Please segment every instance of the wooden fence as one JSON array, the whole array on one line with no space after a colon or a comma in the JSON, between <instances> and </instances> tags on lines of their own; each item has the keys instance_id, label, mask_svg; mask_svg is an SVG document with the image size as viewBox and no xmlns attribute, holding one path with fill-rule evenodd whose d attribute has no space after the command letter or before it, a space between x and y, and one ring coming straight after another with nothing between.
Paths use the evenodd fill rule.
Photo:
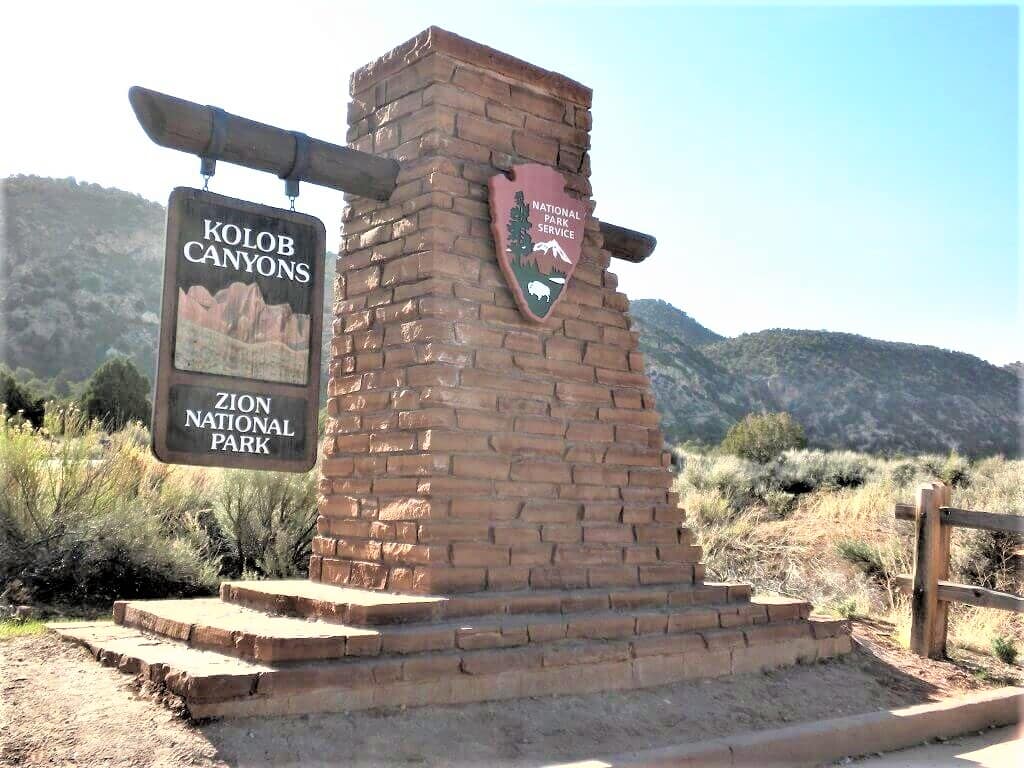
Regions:
<instances>
[{"instance_id":1,"label":"wooden fence","mask_svg":"<svg viewBox=\"0 0 1024 768\"><path fill-rule=\"evenodd\" d=\"M896 578L900 589L912 596L911 649L923 657L942 658L946 655L947 605L952 602L1024 613L1024 597L981 587L948 582L951 532L956 527L1024 534L1024 516L961 509L950 506L951 487L940 483L924 484L918 489L915 505L895 504L895 518L916 523L916 533L913 575L901 575Z\"/></svg>"}]
</instances>

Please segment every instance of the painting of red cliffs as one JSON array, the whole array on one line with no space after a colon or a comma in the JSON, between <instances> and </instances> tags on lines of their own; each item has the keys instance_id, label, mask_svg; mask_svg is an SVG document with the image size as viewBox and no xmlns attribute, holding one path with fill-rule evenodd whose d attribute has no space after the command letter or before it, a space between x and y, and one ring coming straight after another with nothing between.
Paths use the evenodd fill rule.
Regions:
<instances>
[{"instance_id":1,"label":"painting of red cliffs","mask_svg":"<svg viewBox=\"0 0 1024 768\"><path fill-rule=\"evenodd\" d=\"M202 285L193 285L186 291L179 288L174 364L177 369L297 384L306 384L310 333L310 318L308 314L294 313L289 304L267 305L258 284L235 282L212 294Z\"/></svg>"}]
</instances>

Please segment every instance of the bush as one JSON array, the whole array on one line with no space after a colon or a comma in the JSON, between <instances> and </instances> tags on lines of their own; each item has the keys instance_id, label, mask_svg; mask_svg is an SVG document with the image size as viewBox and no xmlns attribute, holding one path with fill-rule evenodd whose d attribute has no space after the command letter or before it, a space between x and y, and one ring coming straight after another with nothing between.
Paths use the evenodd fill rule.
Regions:
<instances>
[{"instance_id":1,"label":"bush","mask_svg":"<svg viewBox=\"0 0 1024 768\"><path fill-rule=\"evenodd\" d=\"M116 431L132 421L148 424L150 415L150 405L148 400L149 382L139 371L131 360L117 356L103 363L86 383L82 399L82 408L89 417L100 420L109 431Z\"/></svg>"},{"instance_id":2,"label":"bush","mask_svg":"<svg viewBox=\"0 0 1024 768\"><path fill-rule=\"evenodd\" d=\"M763 464L778 458L785 450L802 448L807 444L803 428L787 413L762 413L748 415L741 421L731 427L721 445L722 451Z\"/></svg>"},{"instance_id":3,"label":"bush","mask_svg":"<svg viewBox=\"0 0 1024 768\"><path fill-rule=\"evenodd\" d=\"M30 423L32 427L37 429L42 426L44 417L44 406L43 399L35 397L28 388L20 384L6 370L0 370L0 403L3 407L4 413L0 418L22 419Z\"/></svg>"},{"instance_id":4,"label":"bush","mask_svg":"<svg viewBox=\"0 0 1024 768\"><path fill-rule=\"evenodd\" d=\"M234 470L226 473L216 504L217 519L229 543L224 570L237 576L273 578L293 576L306 573L317 515L314 473L296 474Z\"/></svg>"},{"instance_id":5,"label":"bush","mask_svg":"<svg viewBox=\"0 0 1024 768\"><path fill-rule=\"evenodd\" d=\"M45 438L27 427L8 421L0 424L0 584L19 582L35 602L87 605L109 604L115 598L182 596L210 593L215 583L218 569L205 535L192 510L179 510L174 520L165 519L154 502L147 467L153 465L147 451L137 446L132 433L118 433L109 439L96 429L86 429L79 437L57 440Z\"/></svg>"},{"instance_id":6,"label":"bush","mask_svg":"<svg viewBox=\"0 0 1024 768\"><path fill-rule=\"evenodd\" d=\"M856 566L871 578L882 579L886 577L886 570L881 551L867 542L856 539L843 539L835 543L836 550L842 558Z\"/></svg>"},{"instance_id":7,"label":"bush","mask_svg":"<svg viewBox=\"0 0 1024 768\"><path fill-rule=\"evenodd\" d=\"M994 636L991 641L991 645L994 655L1006 664L1013 664L1016 660L1018 653L1015 642L1010 638L1003 636Z\"/></svg>"}]
</instances>

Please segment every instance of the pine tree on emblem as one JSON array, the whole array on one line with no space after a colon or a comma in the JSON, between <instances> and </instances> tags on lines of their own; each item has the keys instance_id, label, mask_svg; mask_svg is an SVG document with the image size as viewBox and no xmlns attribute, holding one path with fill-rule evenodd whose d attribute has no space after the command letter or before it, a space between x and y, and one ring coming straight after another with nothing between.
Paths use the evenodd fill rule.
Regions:
<instances>
[{"instance_id":1,"label":"pine tree on emblem","mask_svg":"<svg viewBox=\"0 0 1024 768\"><path fill-rule=\"evenodd\" d=\"M525 202L523 191L517 191L515 195L515 204L510 211L509 220L507 227L509 236L509 248L514 258L515 263L520 263L522 257L532 252L533 248L533 242L529 231L532 227L529 217L529 209Z\"/></svg>"}]
</instances>

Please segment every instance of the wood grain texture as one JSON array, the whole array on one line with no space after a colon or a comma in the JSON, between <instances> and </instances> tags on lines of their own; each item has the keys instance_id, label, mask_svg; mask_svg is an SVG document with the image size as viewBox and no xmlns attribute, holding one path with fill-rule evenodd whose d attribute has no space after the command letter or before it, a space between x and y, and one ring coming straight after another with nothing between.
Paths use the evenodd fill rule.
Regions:
<instances>
[{"instance_id":1,"label":"wood grain texture","mask_svg":"<svg viewBox=\"0 0 1024 768\"><path fill-rule=\"evenodd\" d=\"M337 145L319 139L309 138L309 165L299 180L378 200L387 200L396 186L399 165L397 161ZM151 140L161 146L202 156L209 145L213 130L213 111L209 107L135 85L129 92L129 99L138 120ZM296 141L293 132L225 112L225 135L220 160L283 177L293 168L296 152Z\"/></svg>"}]
</instances>

